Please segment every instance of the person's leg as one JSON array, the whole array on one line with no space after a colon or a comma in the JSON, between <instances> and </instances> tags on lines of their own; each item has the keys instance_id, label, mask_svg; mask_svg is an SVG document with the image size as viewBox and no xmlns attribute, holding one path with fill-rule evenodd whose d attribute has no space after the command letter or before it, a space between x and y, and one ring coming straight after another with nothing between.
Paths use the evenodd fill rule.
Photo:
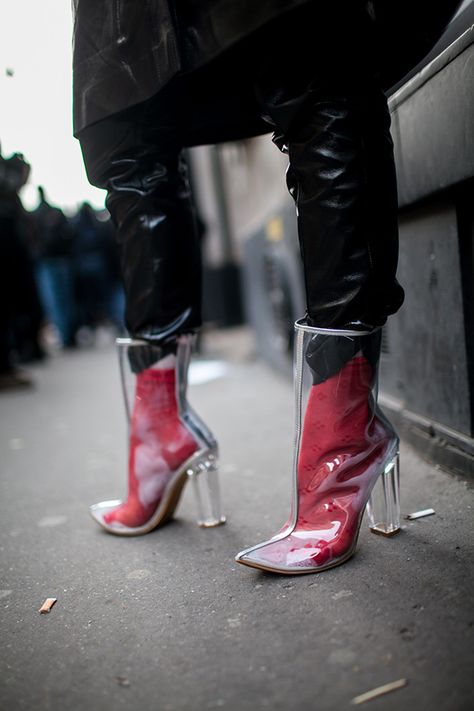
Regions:
<instances>
[{"instance_id":1,"label":"person's leg","mask_svg":"<svg viewBox=\"0 0 474 711\"><path fill-rule=\"evenodd\" d=\"M73 275L70 261L68 257L59 257L54 260L54 265L52 271L52 276L55 304L56 323L60 334L63 345L67 347L74 345L75 308L74 300L73 283Z\"/></svg>"},{"instance_id":2,"label":"person's leg","mask_svg":"<svg viewBox=\"0 0 474 711\"><path fill-rule=\"evenodd\" d=\"M384 471L394 478L398 441L394 431L376 405L376 375L380 349L380 325L400 307L404 294L395 277L398 250L396 189L388 109L369 56L354 54L357 48L351 38L354 33L359 48L370 43L370 25L360 9L351 16L350 26L327 13L325 31L343 43L336 58L318 48L313 76L297 87L287 66L283 86L279 77L260 86L267 113L276 126L275 143L289 155L287 182L297 208L298 231L304 270L307 305L307 318L297 325L296 354L297 369L296 388L301 408L297 425L300 435L295 459L296 495L293 516L274 541L261 544L238 555L239 563L281 572L316 572L346 561L354 551L362 514L375 482ZM308 67L308 53L296 63ZM388 525L385 532L394 533L396 525Z\"/></svg>"},{"instance_id":3,"label":"person's leg","mask_svg":"<svg viewBox=\"0 0 474 711\"><path fill-rule=\"evenodd\" d=\"M372 328L384 323L388 315L397 311L403 300L403 292L395 278L398 255L397 196L389 113L386 99L379 82L373 25L362 4L351 0L335 0L330 8L321 9L313 2L276 25L268 36L270 44L257 81L257 90L263 113L274 128L273 142L290 158L286 181L297 208L298 233L304 269L308 322L314 326L343 328L360 323Z\"/></svg>"},{"instance_id":4,"label":"person's leg","mask_svg":"<svg viewBox=\"0 0 474 711\"><path fill-rule=\"evenodd\" d=\"M127 367L135 380L133 401L127 409L130 419L129 476L128 496L125 501L103 502L91 508L91 514L109 532L125 535L145 533L168 520L173 513L187 475L199 475L200 480L215 475L216 442L210 433L186 405L186 382L192 333L200 326L200 259L191 195L173 110L161 112L154 107L143 106L89 128L80 137L89 177L94 184L107 189L107 205L117 229L126 299L126 324L132 337L122 345L126 352ZM202 525L215 525L223 521L214 498L214 512L199 515Z\"/></svg>"},{"instance_id":5,"label":"person's leg","mask_svg":"<svg viewBox=\"0 0 474 711\"><path fill-rule=\"evenodd\" d=\"M200 305L201 272L199 244L195 228L195 216L185 163L176 126L177 117L171 109L161 112L155 108L138 107L122 115L105 120L83 131L80 138L89 178L92 183L107 190L107 205L116 227L121 256L122 271L126 300L126 325L133 338L143 338L161 344L181 333L191 332L201 325Z\"/></svg>"},{"instance_id":6,"label":"person's leg","mask_svg":"<svg viewBox=\"0 0 474 711\"><path fill-rule=\"evenodd\" d=\"M298 230L303 261L309 324L314 326L348 328L372 328L382 325L389 314L394 313L402 303L404 293L395 278L398 250L396 189L388 114L384 97L376 85L361 86L359 96L325 98L323 94L310 95L298 118L300 123L288 137L289 167L287 177L289 189L295 200L298 213Z\"/></svg>"}]
</instances>

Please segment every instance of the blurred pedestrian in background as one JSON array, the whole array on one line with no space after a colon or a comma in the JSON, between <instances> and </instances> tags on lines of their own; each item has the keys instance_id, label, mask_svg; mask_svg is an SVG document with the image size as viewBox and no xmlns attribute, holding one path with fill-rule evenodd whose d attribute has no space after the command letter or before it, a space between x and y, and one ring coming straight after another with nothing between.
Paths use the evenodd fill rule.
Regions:
<instances>
[{"instance_id":1,"label":"blurred pedestrian in background","mask_svg":"<svg viewBox=\"0 0 474 711\"><path fill-rule=\"evenodd\" d=\"M108 211L103 211L99 218L102 226L106 269L106 315L108 322L112 324L115 330L118 335L125 335L125 298L121 271L119 247L116 237L116 229Z\"/></svg>"},{"instance_id":2,"label":"blurred pedestrian in background","mask_svg":"<svg viewBox=\"0 0 474 711\"><path fill-rule=\"evenodd\" d=\"M109 219L99 219L98 215L88 202L84 202L70 223L73 237L72 258L77 309L77 327L93 330L107 319L113 324L119 333L123 328L123 303L118 264L117 248L114 235L115 231Z\"/></svg>"},{"instance_id":3,"label":"blurred pedestrian in background","mask_svg":"<svg viewBox=\"0 0 474 711\"><path fill-rule=\"evenodd\" d=\"M75 345L74 338L75 322L76 318L75 309L71 255L72 245L72 233L66 217L60 209L49 204L46 198L44 189L40 186L38 190L39 204L31 214L34 226L34 232L31 246L35 262L36 277L44 311L47 318L56 328L62 347L71 347Z\"/></svg>"},{"instance_id":4,"label":"blurred pedestrian in background","mask_svg":"<svg viewBox=\"0 0 474 711\"><path fill-rule=\"evenodd\" d=\"M39 341L39 336L43 315L35 283L33 267L28 248L32 225L21 203L18 193L28 179L31 168L20 154L15 154L7 159L0 154L0 389L15 387L23 387L31 384L31 379L17 368L18 363L42 358L44 354Z\"/></svg>"},{"instance_id":5,"label":"blurred pedestrian in background","mask_svg":"<svg viewBox=\"0 0 474 711\"><path fill-rule=\"evenodd\" d=\"M208 527L222 522L216 479L217 444L211 432L186 405L186 373L190 358L191 336L201 325L200 304L201 275L196 223L183 149L188 146L237 139L273 131L273 142L290 158L286 181L297 208L298 231L305 278L307 314L296 326L297 450L295 454L295 498L291 517L277 536L237 555L239 563L280 573L319 572L347 560L354 552L363 512L376 482L383 482L386 495L380 512L373 513L371 527L390 536L398 530L398 436L376 405L376 377L383 323L402 305L403 291L395 277L398 251L397 198L389 114L383 89L396 81L432 44L457 3L446 1L439 3L372 0L229 2L222 0L159 0L140 6L118 1L113 10L109 1L75 0L75 131L80 139L90 182L108 191L107 205L118 230L126 295L126 322L132 337L127 351L129 367L136 376L136 395L131 414L128 498L123 502L102 502L91 509L95 520L108 531L122 536L145 533L171 517L188 474L197 484L200 523Z\"/></svg>"}]
</instances>

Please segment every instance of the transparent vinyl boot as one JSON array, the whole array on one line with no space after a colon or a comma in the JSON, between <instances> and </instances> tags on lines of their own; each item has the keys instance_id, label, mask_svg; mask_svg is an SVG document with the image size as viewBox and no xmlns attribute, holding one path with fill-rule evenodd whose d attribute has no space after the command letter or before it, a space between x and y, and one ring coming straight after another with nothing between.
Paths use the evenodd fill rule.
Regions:
<instances>
[{"instance_id":1,"label":"transparent vinyl boot","mask_svg":"<svg viewBox=\"0 0 474 711\"><path fill-rule=\"evenodd\" d=\"M237 562L268 571L291 574L319 572L345 562L354 554L364 511L369 502L368 510L370 527L376 532L392 535L399 530L398 438L392 427L377 405L377 368L380 352L381 331L365 332L311 328L301 321L295 323L295 383L296 429L293 474L293 500L290 518L273 538L243 551L236 556ZM381 485L381 497L371 496L375 486Z\"/></svg>"},{"instance_id":2,"label":"transparent vinyl boot","mask_svg":"<svg viewBox=\"0 0 474 711\"><path fill-rule=\"evenodd\" d=\"M192 480L196 496L198 524L203 527L212 527L224 523L225 519L221 511L218 475L218 450L216 441L210 431L192 409L187 400L187 376L193 339L191 335L178 336L176 349L164 355L161 348L138 339L117 339L120 369L128 426L129 447L128 466L128 493L126 499L101 502L90 507L91 516L107 531L119 535L142 535L172 519L186 481Z\"/></svg>"}]
</instances>

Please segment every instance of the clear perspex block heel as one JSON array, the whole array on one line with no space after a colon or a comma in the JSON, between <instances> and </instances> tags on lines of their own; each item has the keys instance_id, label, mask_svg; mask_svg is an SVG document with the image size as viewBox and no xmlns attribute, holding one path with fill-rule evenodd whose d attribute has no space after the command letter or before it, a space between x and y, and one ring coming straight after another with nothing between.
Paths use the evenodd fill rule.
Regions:
<instances>
[{"instance_id":1,"label":"clear perspex block heel","mask_svg":"<svg viewBox=\"0 0 474 711\"><path fill-rule=\"evenodd\" d=\"M367 504L367 513L369 520L369 526L372 532L387 536L392 536L396 534L400 531L400 493L399 457L398 452L393 459L386 465L384 470L377 480Z\"/></svg>"},{"instance_id":2,"label":"clear perspex block heel","mask_svg":"<svg viewBox=\"0 0 474 711\"><path fill-rule=\"evenodd\" d=\"M193 466L187 469L187 474L193 483L193 487L195 492L198 518L198 525L205 528L217 526L225 523L225 517L222 512L220 500L220 494L218 472L218 463L217 452L213 451L196 461Z\"/></svg>"}]
</instances>

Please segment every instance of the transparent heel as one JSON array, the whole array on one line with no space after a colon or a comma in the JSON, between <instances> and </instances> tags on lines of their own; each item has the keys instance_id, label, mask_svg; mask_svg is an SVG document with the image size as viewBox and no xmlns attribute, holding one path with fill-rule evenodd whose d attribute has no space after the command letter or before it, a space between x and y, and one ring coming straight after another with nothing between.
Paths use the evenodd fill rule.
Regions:
<instances>
[{"instance_id":1,"label":"transparent heel","mask_svg":"<svg viewBox=\"0 0 474 711\"><path fill-rule=\"evenodd\" d=\"M187 470L187 474L192 481L196 497L196 501L198 514L198 525L202 527L214 527L225 523L225 517L222 512L221 506L218 473L218 462L216 452L210 452L199 459Z\"/></svg>"},{"instance_id":2,"label":"transparent heel","mask_svg":"<svg viewBox=\"0 0 474 711\"><path fill-rule=\"evenodd\" d=\"M400 531L399 466L399 453L387 464L384 470L377 480L367 505L367 512L369 520L369 526L373 533L389 536L393 536Z\"/></svg>"}]
</instances>

